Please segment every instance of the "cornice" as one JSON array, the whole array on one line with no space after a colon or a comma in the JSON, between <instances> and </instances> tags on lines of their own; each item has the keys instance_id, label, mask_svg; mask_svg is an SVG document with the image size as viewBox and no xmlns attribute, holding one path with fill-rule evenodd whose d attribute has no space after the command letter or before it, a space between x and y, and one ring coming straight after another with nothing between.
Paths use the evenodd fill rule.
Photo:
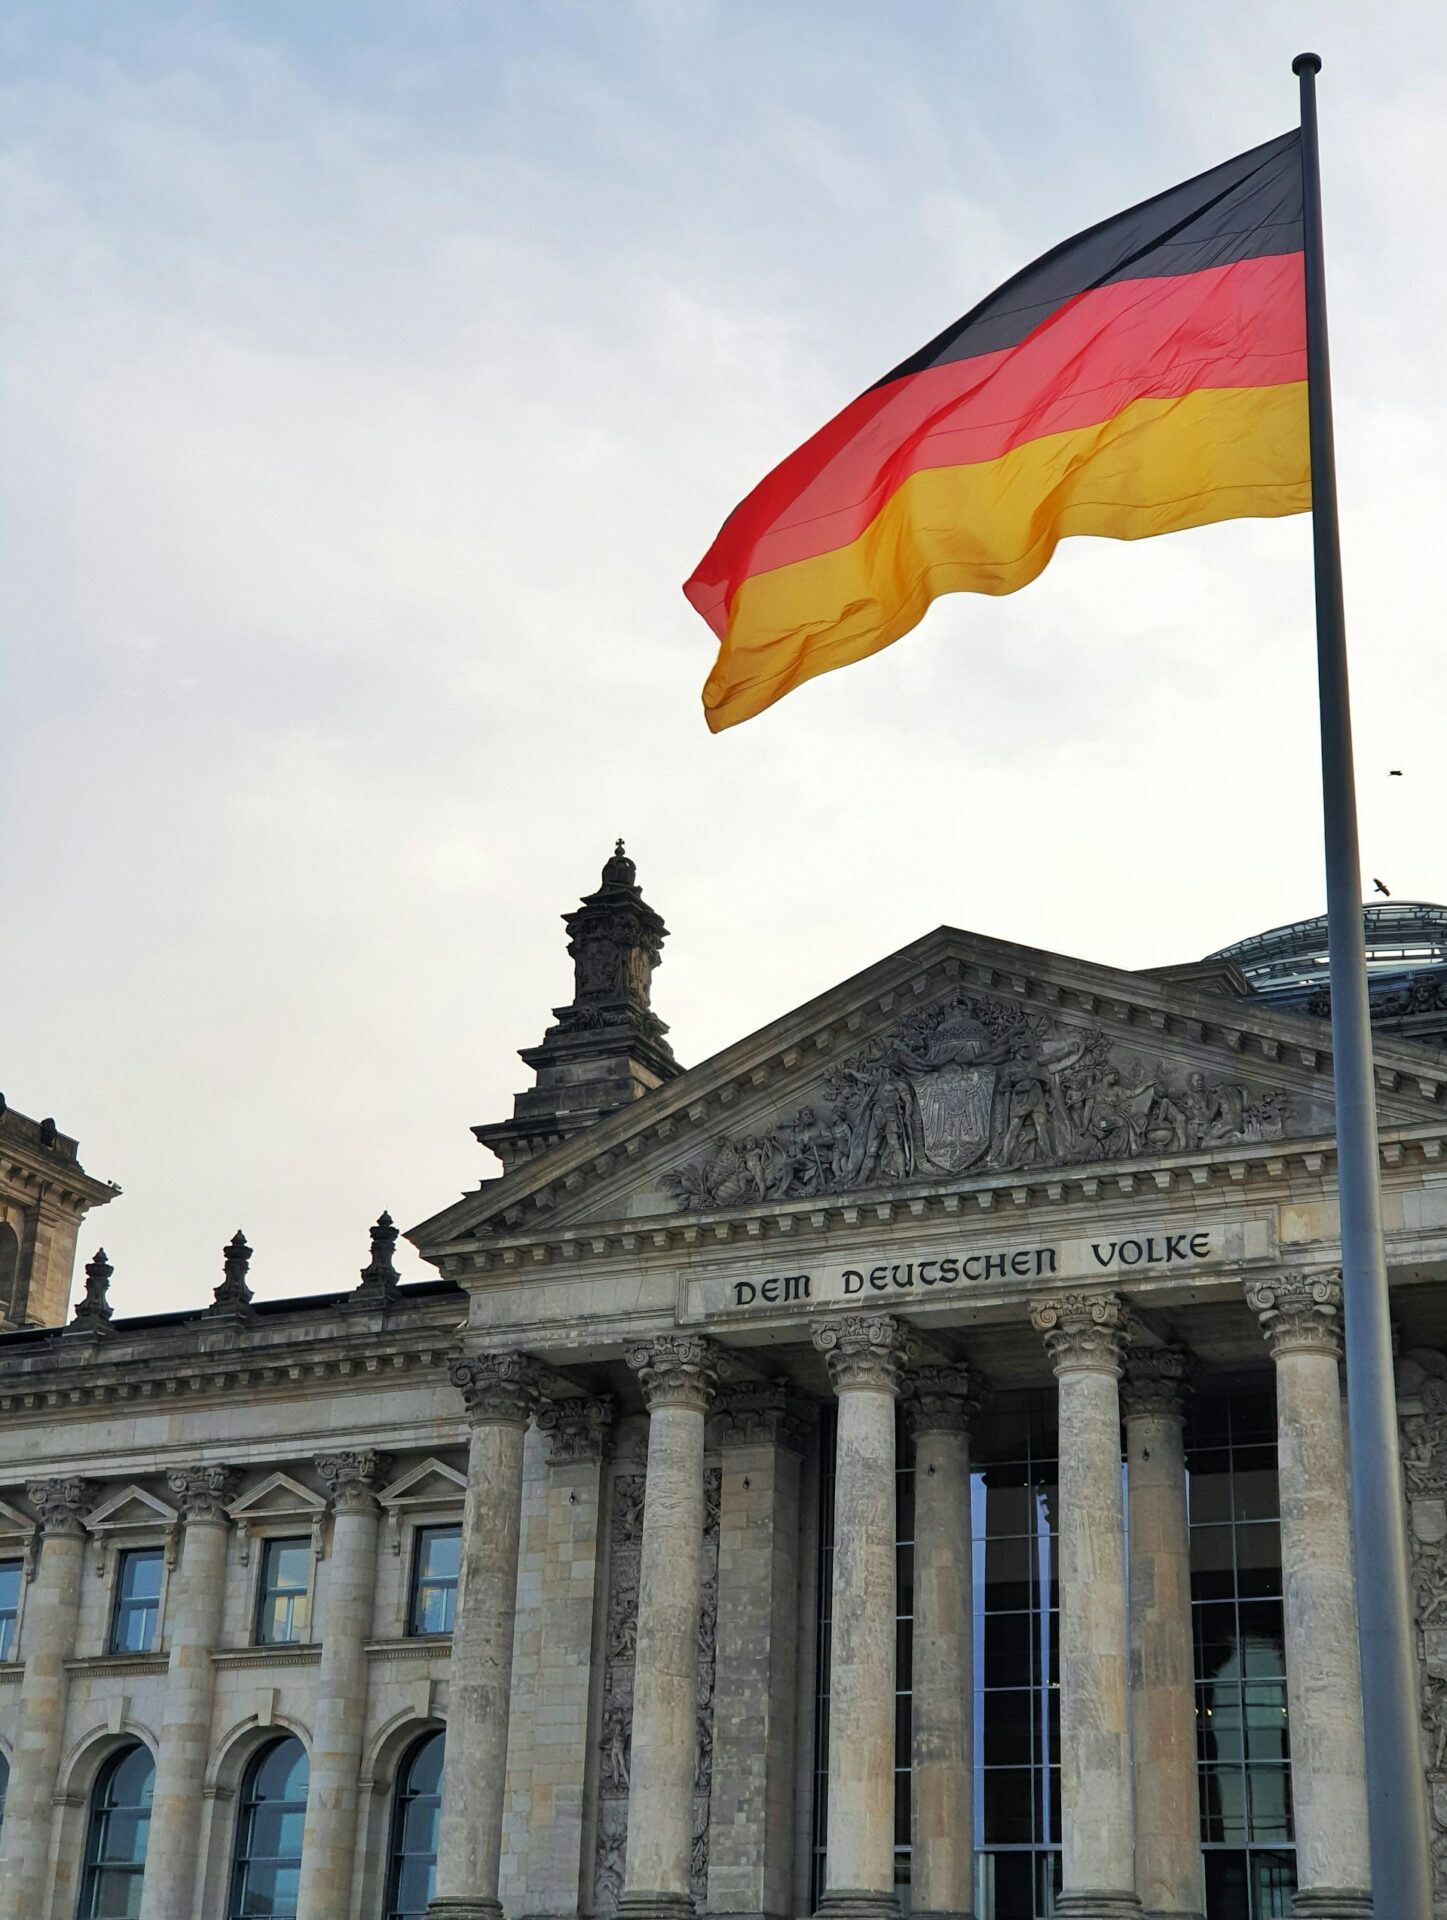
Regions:
<instances>
[{"instance_id":1,"label":"cornice","mask_svg":"<svg viewBox=\"0 0 1447 1920\"><path fill-rule=\"evenodd\" d=\"M1012 1215L1017 1210L1089 1208L1094 1219L1101 1204L1189 1196L1193 1202L1294 1199L1306 1183L1316 1192L1335 1186L1336 1150L1332 1135L1297 1140L1240 1144L1203 1153L1111 1161L861 1191L838 1197L782 1201L721 1212L669 1214L643 1220L618 1219L548 1234L543 1220L537 1237L524 1233L461 1243L439 1260L443 1271L461 1284L519 1282L541 1269L568 1271L572 1267L788 1240L826 1243L833 1235L856 1236L861 1226ZM1386 1181L1425 1169L1447 1175L1447 1124L1429 1123L1384 1131L1379 1138L1379 1163Z\"/></svg>"},{"instance_id":2,"label":"cornice","mask_svg":"<svg viewBox=\"0 0 1447 1920\"><path fill-rule=\"evenodd\" d=\"M166 1673L169 1666L169 1655L163 1652L146 1655L107 1655L66 1659L63 1666L68 1674L98 1677L133 1677Z\"/></svg>"},{"instance_id":3,"label":"cornice","mask_svg":"<svg viewBox=\"0 0 1447 1920\"><path fill-rule=\"evenodd\" d=\"M363 1650L368 1661L383 1662L436 1659L446 1662L450 1659L452 1638L450 1634L428 1636L413 1636L403 1639L367 1642Z\"/></svg>"},{"instance_id":4,"label":"cornice","mask_svg":"<svg viewBox=\"0 0 1447 1920\"><path fill-rule=\"evenodd\" d=\"M321 1656L320 1642L215 1649L210 1656L213 1667L220 1669L243 1669L267 1667L299 1667L319 1664Z\"/></svg>"}]
</instances>

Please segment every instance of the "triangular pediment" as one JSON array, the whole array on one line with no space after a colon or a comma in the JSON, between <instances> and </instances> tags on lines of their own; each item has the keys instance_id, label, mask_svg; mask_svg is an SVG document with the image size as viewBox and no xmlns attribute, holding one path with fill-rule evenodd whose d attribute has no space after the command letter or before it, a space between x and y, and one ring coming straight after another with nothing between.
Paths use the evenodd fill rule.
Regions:
<instances>
[{"instance_id":1,"label":"triangular pediment","mask_svg":"<svg viewBox=\"0 0 1447 1920\"><path fill-rule=\"evenodd\" d=\"M4 1500L0 1500L0 1542L12 1545L19 1541L29 1541L37 1532L37 1522Z\"/></svg>"},{"instance_id":2,"label":"triangular pediment","mask_svg":"<svg viewBox=\"0 0 1447 1920\"><path fill-rule=\"evenodd\" d=\"M86 1526L94 1535L134 1529L165 1528L175 1525L179 1517L177 1509L133 1483L111 1495L87 1516Z\"/></svg>"},{"instance_id":3,"label":"triangular pediment","mask_svg":"<svg viewBox=\"0 0 1447 1920\"><path fill-rule=\"evenodd\" d=\"M253 1524L278 1519L303 1518L308 1522L325 1512L326 1500L283 1472L274 1472L230 1504L227 1510L233 1519Z\"/></svg>"},{"instance_id":4,"label":"triangular pediment","mask_svg":"<svg viewBox=\"0 0 1447 1920\"><path fill-rule=\"evenodd\" d=\"M818 1203L1059 1178L1063 1173L1254 1153L1276 1144L1326 1140L1333 1129L1330 1024L1271 1007L1217 965L1132 973L942 927L427 1221L408 1235L434 1261L533 1236L586 1238L593 1223L631 1231ZM1440 1121L1447 1060L1430 1048L1376 1039L1379 1116L1384 1129Z\"/></svg>"},{"instance_id":5,"label":"triangular pediment","mask_svg":"<svg viewBox=\"0 0 1447 1920\"><path fill-rule=\"evenodd\" d=\"M386 1509L457 1504L464 1498L467 1484L465 1475L441 1460L430 1457L411 1468L392 1482L378 1497L380 1504Z\"/></svg>"}]
</instances>

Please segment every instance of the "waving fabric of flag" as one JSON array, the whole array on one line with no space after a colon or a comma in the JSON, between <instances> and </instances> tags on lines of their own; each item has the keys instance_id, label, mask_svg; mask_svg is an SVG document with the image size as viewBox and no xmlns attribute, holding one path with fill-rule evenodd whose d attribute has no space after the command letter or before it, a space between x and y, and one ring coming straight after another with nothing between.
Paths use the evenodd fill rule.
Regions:
<instances>
[{"instance_id":1,"label":"waving fabric of flag","mask_svg":"<svg viewBox=\"0 0 1447 1920\"><path fill-rule=\"evenodd\" d=\"M1300 137L1296 129L1056 246L858 398L781 464L735 509L684 590L722 642L702 698L714 732L755 715L808 678L867 657L910 631L936 596L955 591L1010 594L1038 576L1065 535L1138 539L1235 517L1281 515L1310 509Z\"/></svg>"}]
</instances>

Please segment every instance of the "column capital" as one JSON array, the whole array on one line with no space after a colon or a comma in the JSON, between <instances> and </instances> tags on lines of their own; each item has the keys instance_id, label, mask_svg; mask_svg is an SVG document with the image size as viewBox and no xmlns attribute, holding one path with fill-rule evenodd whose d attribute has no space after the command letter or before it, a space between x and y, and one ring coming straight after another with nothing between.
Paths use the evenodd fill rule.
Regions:
<instances>
[{"instance_id":1,"label":"column capital","mask_svg":"<svg viewBox=\"0 0 1447 1920\"><path fill-rule=\"evenodd\" d=\"M1133 1344L1126 1351L1122 1392L1122 1409L1126 1418L1139 1417L1170 1418L1184 1422L1186 1401L1192 1389L1190 1356L1179 1346L1149 1347Z\"/></svg>"},{"instance_id":2,"label":"column capital","mask_svg":"<svg viewBox=\"0 0 1447 1920\"><path fill-rule=\"evenodd\" d=\"M913 1366L906 1375L903 1389L904 1401L911 1428L915 1435L946 1433L968 1435L979 1406L980 1388L978 1376L965 1362Z\"/></svg>"},{"instance_id":3,"label":"column capital","mask_svg":"<svg viewBox=\"0 0 1447 1920\"><path fill-rule=\"evenodd\" d=\"M227 1503L233 1498L241 1477L236 1469L220 1465L192 1465L172 1468L167 1471L167 1485L187 1525L197 1522L227 1523L226 1509Z\"/></svg>"},{"instance_id":4,"label":"column capital","mask_svg":"<svg viewBox=\"0 0 1447 1920\"><path fill-rule=\"evenodd\" d=\"M1290 1352L1316 1352L1339 1358L1342 1352L1342 1287L1340 1270L1320 1272L1283 1272L1267 1279L1247 1281L1244 1288L1247 1304L1256 1315L1274 1360Z\"/></svg>"},{"instance_id":5,"label":"column capital","mask_svg":"<svg viewBox=\"0 0 1447 1920\"><path fill-rule=\"evenodd\" d=\"M914 1337L905 1325L889 1313L850 1314L822 1322L813 1329L813 1345L823 1355L836 1393L853 1389L885 1390L897 1397L901 1391L902 1375L914 1351Z\"/></svg>"},{"instance_id":6,"label":"column capital","mask_svg":"<svg viewBox=\"0 0 1447 1920\"><path fill-rule=\"evenodd\" d=\"M26 1497L37 1513L41 1531L48 1536L78 1536L84 1533L84 1514L95 1505L101 1490L97 1483L79 1476L55 1476L26 1482Z\"/></svg>"},{"instance_id":7,"label":"column capital","mask_svg":"<svg viewBox=\"0 0 1447 1920\"><path fill-rule=\"evenodd\" d=\"M759 1443L781 1445L796 1453L801 1453L816 1418L815 1404L792 1390L785 1381L739 1382L727 1387L715 1407L712 1424L713 1439L721 1449Z\"/></svg>"},{"instance_id":8,"label":"column capital","mask_svg":"<svg viewBox=\"0 0 1447 1920\"><path fill-rule=\"evenodd\" d=\"M649 1412L668 1407L678 1407L706 1413L713 1400L719 1369L719 1351L712 1341L699 1334L663 1334L647 1340L631 1342L624 1348L627 1364L637 1373Z\"/></svg>"},{"instance_id":9,"label":"column capital","mask_svg":"<svg viewBox=\"0 0 1447 1920\"><path fill-rule=\"evenodd\" d=\"M536 1425L546 1435L549 1464L560 1465L583 1461L601 1462L609 1451L616 1404L611 1395L584 1395L543 1401L536 1414Z\"/></svg>"},{"instance_id":10,"label":"column capital","mask_svg":"<svg viewBox=\"0 0 1447 1920\"><path fill-rule=\"evenodd\" d=\"M462 1395L466 1417L471 1425L497 1424L526 1427L539 1398L539 1370L536 1362L526 1353L516 1351L453 1356L448 1363L449 1379Z\"/></svg>"},{"instance_id":11,"label":"column capital","mask_svg":"<svg viewBox=\"0 0 1447 1920\"><path fill-rule=\"evenodd\" d=\"M338 1512L367 1512L377 1509L376 1483L385 1479L391 1464L391 1456L372 1449L350 1449L322 1453L315 1457L315 1468L327 1486L334 1510Z\"/></svg>"},{"instance_id":12,"label":"column capital","mask_svg":"<svg viewBox=\"0 0 1447 1920\"><path fill-rule=\"evenodd\" d=\"M1071 1291L1036 1300L1030 1306L1031 1327L1043 1336L1047 1352L1057 1376L1069 1372L1103 1372L1119 1377L1130 1324L1126 1302L1115 1292L1090 1293Z\"/></svg>"}]
</instances>

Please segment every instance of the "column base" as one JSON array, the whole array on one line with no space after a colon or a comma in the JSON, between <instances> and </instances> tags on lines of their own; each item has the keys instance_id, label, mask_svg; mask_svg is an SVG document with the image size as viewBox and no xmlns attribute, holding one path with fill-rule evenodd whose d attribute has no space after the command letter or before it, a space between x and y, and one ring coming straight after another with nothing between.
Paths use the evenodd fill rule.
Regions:
<instances>
[{"instance_id":1,"label":"column base","mask_svg":"<svg viewBox=\"0 0 1447 1920\"><path fill-rule=\"evenodd\" d=\"M1106 1890L1065 1891L1056 1897L1054 1912L1057 1920L1144 1920L1142 1906L1137 1894L1133 1892Z\"/></svg>"},{"instance_id":2,"label":"column base","mask_svg":"<svg viewBox=\"0 0 1447 1920\"><path fill-rule=\"evenodd\" d=\"M502 1907L497 1899L447 1896L434 1898L427 1906L425 1920L502 1920Z\"/></svg>"},{"instance_id":3,"label":"column base","mask_svg":"<svg viewBox=\"0 0 1447 1920\"><path fill-rule=\"evenodd\" d=\"M619 1897L616 1910L619 1920L696 1920L698 1910L696 1901L691 1894L625 1890Z\"/></svg>"},{"instance_id":4,"label":"column base","mask_svg":"<svg viewBox=\"0 0 1447 1920\"><path fill-rule=\"evenodd\" d=\"M1371 1896L1362 1889L1315 1888L1298 1891L1294 1897L1291 1911L1296 1920L1373 1920L1373 1902Z\"/></svg>"},{"instance_id":5,"label":"column base","mask_svg":"<svg viewBox=\"0 0 1447 1920\"><path fill-rule=\"evenodd\" d=\"M814 1920L899 1920L899 1907L895 1894L861 1889L829 1889L822 1897L815 1911Z\"/></svg>"}]
</instances>

